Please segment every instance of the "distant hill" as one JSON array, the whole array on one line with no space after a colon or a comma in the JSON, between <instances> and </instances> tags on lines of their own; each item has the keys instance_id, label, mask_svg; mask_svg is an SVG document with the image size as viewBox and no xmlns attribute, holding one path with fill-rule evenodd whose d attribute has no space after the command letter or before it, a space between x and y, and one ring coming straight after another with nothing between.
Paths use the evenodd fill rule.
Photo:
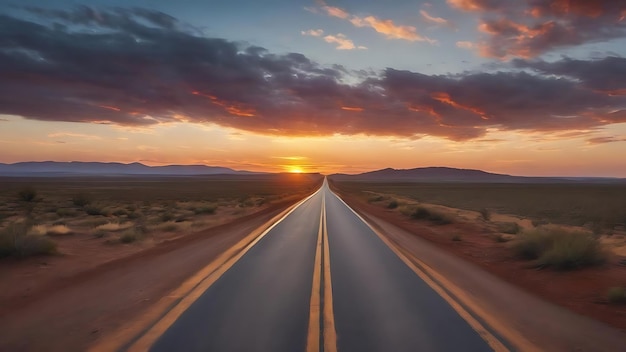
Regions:
<instances>
[{"instance_id":1,"label":"distant hill","mask_svg":"<svg viewBox=\"0 0 626 352\"><path fill-rule=\"evenodd\" d=\"M491 173L479 170L467 169L461 169L445 167L423 167L425 168L403 169L397 169L389 168L358 174L351 175L345 174L336 174L328 176L331 180L342 181L388 182L464 182L487 183L530 183L571 182L626 182L624 179L610 178L574 178L542 177L528 177Z\"/></svg>"},{"instance_id":2,"label":"distant hill","mask_svg":"<svg viewBox=\"0 0 626 352\"><path fill-rule=\"evenodd\" d=\"M183 165L149 166L137 162L128 164L118 163L86 162L60 162L46 161L44 162L23 162L11 164L4 164L0 163L0 176L53 176L76 175L100 175L104 176L123 175L166 175L170 176L178 175L182 176L201 175L235 175L256 174L248 171L237 171L229 168L212 166L198 165Z\"/></svg>"}]
</instances>

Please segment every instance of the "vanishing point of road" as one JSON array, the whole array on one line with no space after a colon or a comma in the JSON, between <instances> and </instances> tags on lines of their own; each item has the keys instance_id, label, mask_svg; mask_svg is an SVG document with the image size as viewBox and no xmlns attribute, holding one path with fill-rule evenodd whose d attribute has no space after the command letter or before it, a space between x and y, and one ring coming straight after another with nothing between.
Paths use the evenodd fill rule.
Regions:
<instances>
[{"instance_id":1,"label":"vanishing point of road","mask_svg":"<svg viewBox=\"0 0 626 352\"><path fill-rule=\"evenodd\" d=\"M220 274L190 299L145 332L143 336L124 349L131 351L148 349L155 352L170 351L265 351L269 352L328 351L504 351L508 348L461 308L445 299L402 255L329 189L325 180L321 188L298 205L246 247L227 264L220 267Z\"/></svg>"}]
</instances>

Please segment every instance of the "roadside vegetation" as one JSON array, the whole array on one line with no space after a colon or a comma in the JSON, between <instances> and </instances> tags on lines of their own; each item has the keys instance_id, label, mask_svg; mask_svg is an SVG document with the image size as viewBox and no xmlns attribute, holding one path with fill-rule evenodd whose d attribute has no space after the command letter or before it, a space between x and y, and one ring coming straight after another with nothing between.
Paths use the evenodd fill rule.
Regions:
<instances>
[{"instance_id":1,"label":"roadside vegetation","mask_svg":"<svg viewBox=\"0 0 626 352\"><path fill-rule=\"evenodd\" d=\"M517 256L523 259L529 260L533 260L538 267L549 267L561 270L568 270L603 264L607 259L607 254L602 248L597 238L590 233L576 230L569 230L565 228L556 226L544 226L535 229L526 231L519 235L512 243L511 247Z\"/></svg>"},{"instance_id":2,"label":"roadside vegetation","mask_svg":"<svg viewBox=\"0 0 626 352\"><path fill-rule=\"evenodd\" d=\"M538 226L549 223L584 227L597 234L610 234L614 229L626 227L626 184L504 184L438 183L335 182L334 184L342 190L355 195L366 194L375 202L374 194L384 198L398 196L409 198L419 203L434 204L479 212L482 219L486 221L492 220L492 213L513 214L530 219Z\"/></svg>"},{"instance_id":3,"label":"roadside vegetation","mask_svg":"<svg viewBox=\"0 0 626 352\"><path fill-rule=\"evenodd\" d=\"M321 177L304 175L280 175L274 176L232 179L215 177L178 177L76 178L0 178L0 257L22 257L63 252L63 247L80 242L80 246L93 245L131 244L149 239L153 242L191 233L253 213L266 206L282 201L299 197L315 189L321 181Z\"/></svg>"}]
</instances>

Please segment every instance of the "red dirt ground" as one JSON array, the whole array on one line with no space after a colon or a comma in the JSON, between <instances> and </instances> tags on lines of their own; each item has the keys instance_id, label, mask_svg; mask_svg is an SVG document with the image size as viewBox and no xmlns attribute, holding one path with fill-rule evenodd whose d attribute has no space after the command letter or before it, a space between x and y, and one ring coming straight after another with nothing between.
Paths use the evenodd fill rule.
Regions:
<instances>
[{"instance_id":1,"label":"red dirt ground","mask_svg":"<svg viewBox=\"0 0 626 352\"><path fill-rule=\"evenodd\" d=\"M611 256L607 264L599 267L564 272L547 269L532 268L529 262L519 260L513 256L506 243L498 243L492 238L493 234L476 223L460 222L442 226L432 225L425 221L416 221L390 210L371 204L344 192L334 189L351 207L373 215L434 243L443 249L474 263L505 280L554 303L581 314L609 324L626 331L626 305L609 305L606 299L608 288L616 286L626 286L626 266L618 264L622 258ZM452 234L461 235L461 241L452 241Z\"/></svg>"}]
</instances>

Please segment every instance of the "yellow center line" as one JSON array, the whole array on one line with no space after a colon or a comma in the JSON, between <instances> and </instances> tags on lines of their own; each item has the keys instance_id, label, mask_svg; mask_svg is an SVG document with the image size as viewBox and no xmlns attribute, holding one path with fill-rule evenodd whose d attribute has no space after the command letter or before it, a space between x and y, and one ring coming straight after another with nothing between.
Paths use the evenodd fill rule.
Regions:
<instances>
[{"instance_id":1,"label":"yellow center line","mask_svg":"<svg viewBox=\"0 0 626 352\"><path fill-rule=\"evenodd\" d=\"M324 352L337 352L337 339L334 318L332 290L328 235L326 219L325 192L322 199L320 219L314 269L310 308L309 327L307 339L307 352L320 352L320 323L323 327L322 338ZM320 290L323 286L323 305L320 299ZM320 322L320 313L322 313L322 321ZM323 268L323 276L320 275Z\"/></svg>"}]
</instances>

